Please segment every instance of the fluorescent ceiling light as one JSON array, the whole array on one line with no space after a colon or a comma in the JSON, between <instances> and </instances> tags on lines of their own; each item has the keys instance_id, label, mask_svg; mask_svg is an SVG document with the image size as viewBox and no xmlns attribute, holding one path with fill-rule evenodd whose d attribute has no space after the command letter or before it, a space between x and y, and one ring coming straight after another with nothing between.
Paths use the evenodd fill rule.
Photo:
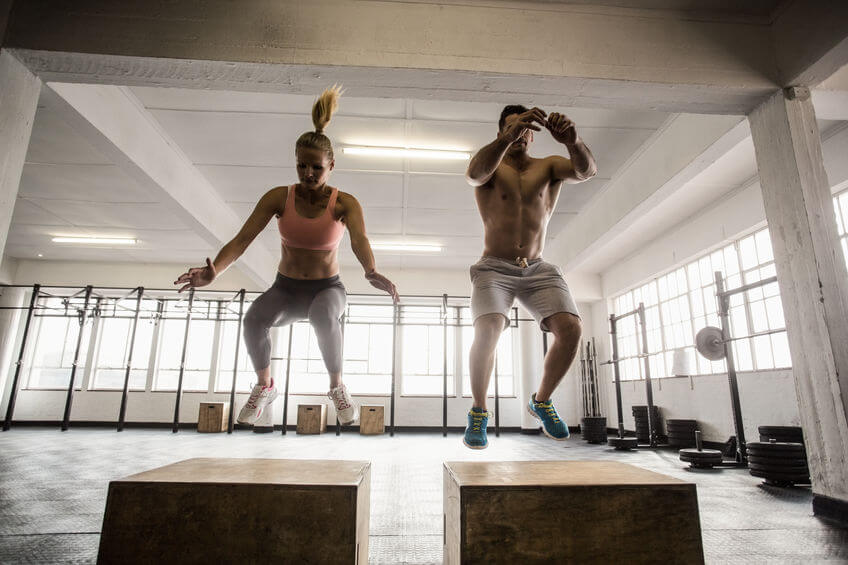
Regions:
<instances>
[{"instance_id":1,"label":"fluorescent ceiling light","mask_svg":"<svg viewBox=\"0 0 848 565\"><path fill-rule=\"evenodd\" d=\"M401 157L421 159L465 160L469 160L471 156L468 152L449 150L421 149L394 147L354 146L343 147L344 154L358 155L392 157Z\"/></svg>"},{"instance_id":2,"label":"fluorescent ceiling light","mask_svg":"<svg viewBox=\"0 0 848 565\"><path fill-rule=\"evenodd\" d=\"M422 252L437 253L442 251L442 246L434 244L422 244L400 243L385 242L381 243L371 243L372 249L376 250L399 251Z\"/></svg>"},{"instance_id":3,"label":"fluorescent ceiling light","mask_svg":"<svg viewBox=\"0 0 848 565\"><path fill-rule=\"evenodd\" d=\"M122 245L135 245L138 241L133 238L124 238L78 237L53 237L51 241L58 243L70 243L93 244Z\"/></svg>"}]
</instances>

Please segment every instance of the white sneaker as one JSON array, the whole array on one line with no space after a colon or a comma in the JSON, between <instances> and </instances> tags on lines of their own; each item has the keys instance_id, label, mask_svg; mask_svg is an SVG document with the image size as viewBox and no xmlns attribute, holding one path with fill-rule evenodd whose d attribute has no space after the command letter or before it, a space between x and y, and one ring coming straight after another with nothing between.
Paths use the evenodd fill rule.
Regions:
<instances>
[{"instance_id":1,"label":"white sneaker","mask_svg":"<svg viewBox=\"0 0 848 565\"><path fill-rule=\"evenodd\" d=\"M241 409L237 421L238 423L252 425L260 418L264 408L274 401L279 394L272 378L271 386L264 387L258 383L254 386L250 395L244 406Z\"/></svg>"},{"instance_id":2,"label":"white sneaker","mask_svg":"<svg viewBox=\"0 0 848 565\"><path fill-rule=\"evenodd\" d=\"M347 425L352 424L358 420L359 416L359 406L353 402L344 384L341 385L328 391L328 397L333 400L339 422L343 425Z\"/></svg>"}]
</instances>

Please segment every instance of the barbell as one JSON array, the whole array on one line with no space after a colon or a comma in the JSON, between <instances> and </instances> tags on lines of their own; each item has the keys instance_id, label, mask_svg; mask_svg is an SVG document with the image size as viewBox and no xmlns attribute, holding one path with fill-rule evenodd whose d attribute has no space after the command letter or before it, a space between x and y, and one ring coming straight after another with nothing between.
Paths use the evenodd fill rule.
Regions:
<instances>
[{"instance_id":1,"label":"barbell","mask_svg":"<svg viewBox=\"0 0 848 565\"><path fill-rule=\"evenodd\" d=\"M696 350L703 356L709 360L716 361L724 358L726 354L724 344L733 341L783 332L786 329L779 329L753 333L747 336L723 339L722 332L720 328L713 326L706 326L696 334L695 345Z\"/></svg>"}]
</instances>

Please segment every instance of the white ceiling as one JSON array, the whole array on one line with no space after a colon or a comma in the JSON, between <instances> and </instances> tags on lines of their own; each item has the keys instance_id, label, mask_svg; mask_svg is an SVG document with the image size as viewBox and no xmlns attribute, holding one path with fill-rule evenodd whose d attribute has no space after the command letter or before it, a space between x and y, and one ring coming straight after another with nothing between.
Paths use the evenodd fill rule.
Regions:
<instances>
[{"instance_id":1,"label":"white ceiling","mask_svg":"<svg viewBox=\"0 0 848 565\"><path fill-rule=\"evenodd\" d=\"M482 251L482 227L470 188L463 179L465 162L404 160L343 155L341 148L351 144L454 148L472 152L495 138L500 104L343 97L338 112L327 131L336 149L336 167L330 183L358 197L364 208L368 233L372 241L435 242L445 247L438 256L377 251L378 266L391 268L466 268ZM179 219L179 214L137 184L117 166L103 157L83 135L69 127L53 97L41 96L6 249L11 257L44 259L196 263L215 251ZM311 128L309 117L313 96L137 87L131 91L161 127L163 134L173 141L239 216L245 219L259 197L271 187L296 182L293 146L299 134ZM598 160L599 175L587 183L564 186L547 236L552 239L602 188L667 118L664 113L576 108L547 108L570 116ZM60 246L49 241L54 235L128 236L140 239L134 248ZM539 133L530 153L540 156L563 151L546 132ZM279 254L279 238L273 221L256 242ZM339 258L344 264L356 263L346 238Z\"/></svg>"}]
</instances>

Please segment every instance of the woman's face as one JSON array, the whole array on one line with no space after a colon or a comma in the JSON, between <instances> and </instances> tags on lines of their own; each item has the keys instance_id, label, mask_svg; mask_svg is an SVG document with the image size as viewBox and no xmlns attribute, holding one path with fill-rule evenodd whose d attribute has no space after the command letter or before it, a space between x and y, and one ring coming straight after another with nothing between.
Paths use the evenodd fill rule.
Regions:
<instances>
[{"instance_id":1,"label":"woman's face","mask_svg":"<svg viewBox=\"0 0 848 565\"><path fill-rule=\"evenodd\" d=\"M325 151L318 149L306 147L298 147L296 150L296 167L299 180L301 185L310 189L315 189L320 188L326 184L329 178L330 172L334 166L334 161L329 159L329 154Z\"/></svg>"}]
</instances>

